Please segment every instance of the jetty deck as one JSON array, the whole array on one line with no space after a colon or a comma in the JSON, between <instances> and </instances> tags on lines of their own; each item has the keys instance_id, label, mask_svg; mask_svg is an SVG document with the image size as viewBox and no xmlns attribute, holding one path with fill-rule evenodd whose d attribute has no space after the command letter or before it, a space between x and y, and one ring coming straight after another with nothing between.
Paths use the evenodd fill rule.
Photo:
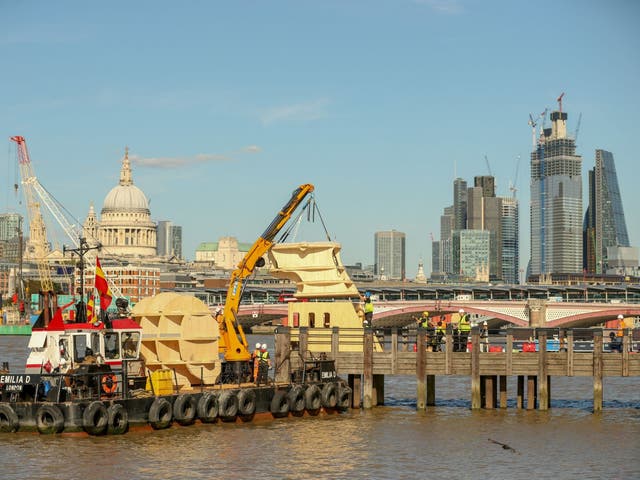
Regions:
<instances>
[{"instance_id":1,"label":"jetty deck","mask_svg":"<svg viewBox=\"0 0 640 480\"><path fill-rule=\"evenodd\" d=\"M435 404L435 380L437 376L455 375L470 377L471 409L507 407L507 378L517 376L517 408L548 410L550 404L551 392L551 377L593 377L593 409L600 412L603 401L603 377L640 377L640 339L638 330L626 330L617 348L600 328L564 330L542 328L534 329L511 328L491 336L489 342L481 341L479 329L474 326L468 338L468 343L456 351L457 336L449 329L437 351L433 351L431 332L421 328L411 330L363 328L358 329L278 327L276 331L276 378L285 380L291 371L302 363L326 358L334 360L338 374L347 376L353 392L353 408L369 408L384 403L384 376L389 375L415 375L417 382L417 408L422 409Z\"/></svg>"}]
</instances>

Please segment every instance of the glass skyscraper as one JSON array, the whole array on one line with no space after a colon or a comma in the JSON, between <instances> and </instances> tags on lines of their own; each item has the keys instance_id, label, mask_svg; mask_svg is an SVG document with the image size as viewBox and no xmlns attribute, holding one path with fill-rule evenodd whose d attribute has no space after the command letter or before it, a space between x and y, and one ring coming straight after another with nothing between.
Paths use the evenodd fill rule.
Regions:
<instances>
[{"instance_id":1,"label":"glass skyscraper","mask_svg":"<svg viewBox=\"0 0 640 480\"><path fill-rule=\"evenodd\" d=\"M608 264L607 253L607 247L629 247L630 245L619 187L613 154L608 151L597 149L595 159L595 167L589 171L589 203L584 222L584 267L588 273L602 274L606 272Z\"/></svg>"},{"instance_id":2,"label":"glass skyscraper","mask_svg":"<svg viewBox=\"0 0 640 480\"><path fill-rule=\"evenodd\" d=\"M582 159L575 151L575 140L567 136L566 125L567 113L560 110L551 113L552 128L545 128L531 156L531 205L530 217L531 253L529 271L531 275L582 273L583 258L582 211Z\"/></svg>"}]
</instances>

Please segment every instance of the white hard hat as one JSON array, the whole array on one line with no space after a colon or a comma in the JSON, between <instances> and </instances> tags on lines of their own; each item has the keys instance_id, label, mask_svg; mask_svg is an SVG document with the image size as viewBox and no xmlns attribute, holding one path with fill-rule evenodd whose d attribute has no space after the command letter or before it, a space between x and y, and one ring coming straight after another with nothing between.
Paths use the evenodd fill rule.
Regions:
<instances>
[{"instance_id":1,"label":"white hard hat","mask_svg":"<svg viewBox=\"0 0 640 480\"><path fill-rule=\"evenodd\" d=\"M259 342L257 343L256 343L255 347L256 349L260 349L261 348L261 344Z\"/></svg>"},{"instance_id":2,"label":"white hard hat","mask_svg":"<svg viewBox=\"0 0 640 480\"><path fill-rule=\"evenodd\" d=\"M261 346L261 348L266 350L267 349L267 345L263 343Z\"/></svg>"},{"instance_id":3,"label":"white hard hat","mask_svg":"<svg viewBox=\"0 0 640 480\"><path fill-rule=\"evenodd\" d=\"M464 313L464 311L465 310L461 309L460 308L459 313Z\"/></svg>"},{"instance_id":4,"label":"white hard hat","mask_svg":"<svg viewBox=\"0 0 640 480\"><path fill-rule=\"evenodd\" d=\"M485 321L484 320L483 325L487 325L487 321Z\"/></svg>"},{"instance_id":5,"label":"white hard hat","mask_svg":"<svg viewBox=\"0 0 640 480\"><path fill-rule=\"evenodd\" d=\"M619 319L623 319L625 317L621 314L619 314L617 318Z\"/></svg>"}]
</instances>

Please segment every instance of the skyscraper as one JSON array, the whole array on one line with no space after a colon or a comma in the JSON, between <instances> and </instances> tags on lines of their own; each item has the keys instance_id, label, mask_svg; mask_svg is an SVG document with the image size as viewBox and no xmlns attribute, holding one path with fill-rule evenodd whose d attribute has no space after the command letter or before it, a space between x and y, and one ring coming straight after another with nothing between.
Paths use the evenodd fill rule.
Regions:
<instances>
[{"instance_id":1,"label":"skyscraper","mask_svg":"<svg viewBox=\"0 0 640 480\"><path fill-rule=\"evenodd\" d=\"M583 260L582 237L582 159L575 151L575 140L568 137L566 128L567 112L562 112L561 103L559 110L551 113L552 127L544 129L535 149L531 154L531 243L531 253L529 270L531 275L552 274L581 273Z\"/></svg>"},{"instance_id":2,"label":"skyscraper","mask_svg":"<svg viewBox=\"0 0 640 480\"><path fill-rule=\"evenodd\" d=\"M502 279L502 198L495 196L495 182L493 176L478 176L474 177L474 186L468 189L467 198L467 224L466 228L472 230L485 230L489 232L490 239L489 248L489 257L486 261L490 280L497 280Z\"/></svg>"},{"instance_id":3,"label":"skyscraper","mask_svg":"<svg viewBox=\"0 0 640 480\"><path fill-rule=\"evenodd\" d=\"M162 256L170 257L174 256L180 259L182 258L182 227L173 225L171 221L158 221L157 238L157 255Z\"/></svg>"},{"instance_id":4,"label":"skyscraper","mask_svg":"<svg viewBox=\"0 0 640 480\"><path fill-rule=\"evenodd\" d=\"M602 274L607 272L608 261L607 247L626 247L630 246L621 196L618 183L613 153L598 149L595 157L595 167L589 171L589 202L584 221L584 267L588 273Z\"/></svg>"},{"instance_id":5,"label":"skyscraper","mask_svg":"<svg viewBox=\"0 0 640 480\"><path fill-rule=\"evenodd\" d=\"M512 284L516 284L520 282L519 275L519 209L518 200L514 197L502 197L502 204L501 227L502 233L501 238L502 246L501 257L502 279L505 283Z\"/></svg>"},{"instance_id":6,"label":"skyscraper","mask_svg":"<svg viewBox=\"0 0 640 480\"><path fill-rule=\"evenodd\" d=\"M406 259L405 237L405 233L393 230L387 231L376 232L374 236L374 255L375 259L374 272L380 279L395 280L404 280L406 276L405 257Z\"/></svg>"}]
</instances>

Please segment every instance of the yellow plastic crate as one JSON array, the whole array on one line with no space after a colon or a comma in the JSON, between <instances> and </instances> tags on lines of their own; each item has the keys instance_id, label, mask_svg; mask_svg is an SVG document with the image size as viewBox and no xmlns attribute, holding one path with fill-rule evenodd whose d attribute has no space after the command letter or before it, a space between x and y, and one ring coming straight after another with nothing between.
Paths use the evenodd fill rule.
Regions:
<instances>
[{"instance_id":1,"label":"yellow plastic crate","mask_svg":"<svg viewBox=\"0 0 640 480\"><path fill-rule=\"evenodd\" d=\"M174 393L173 376L173 372L169 369L160 369L151 373L151 377L147 377L146 388L147 391L153 391L157 395L168 395Z\"/></svg>"}]
</instances>

